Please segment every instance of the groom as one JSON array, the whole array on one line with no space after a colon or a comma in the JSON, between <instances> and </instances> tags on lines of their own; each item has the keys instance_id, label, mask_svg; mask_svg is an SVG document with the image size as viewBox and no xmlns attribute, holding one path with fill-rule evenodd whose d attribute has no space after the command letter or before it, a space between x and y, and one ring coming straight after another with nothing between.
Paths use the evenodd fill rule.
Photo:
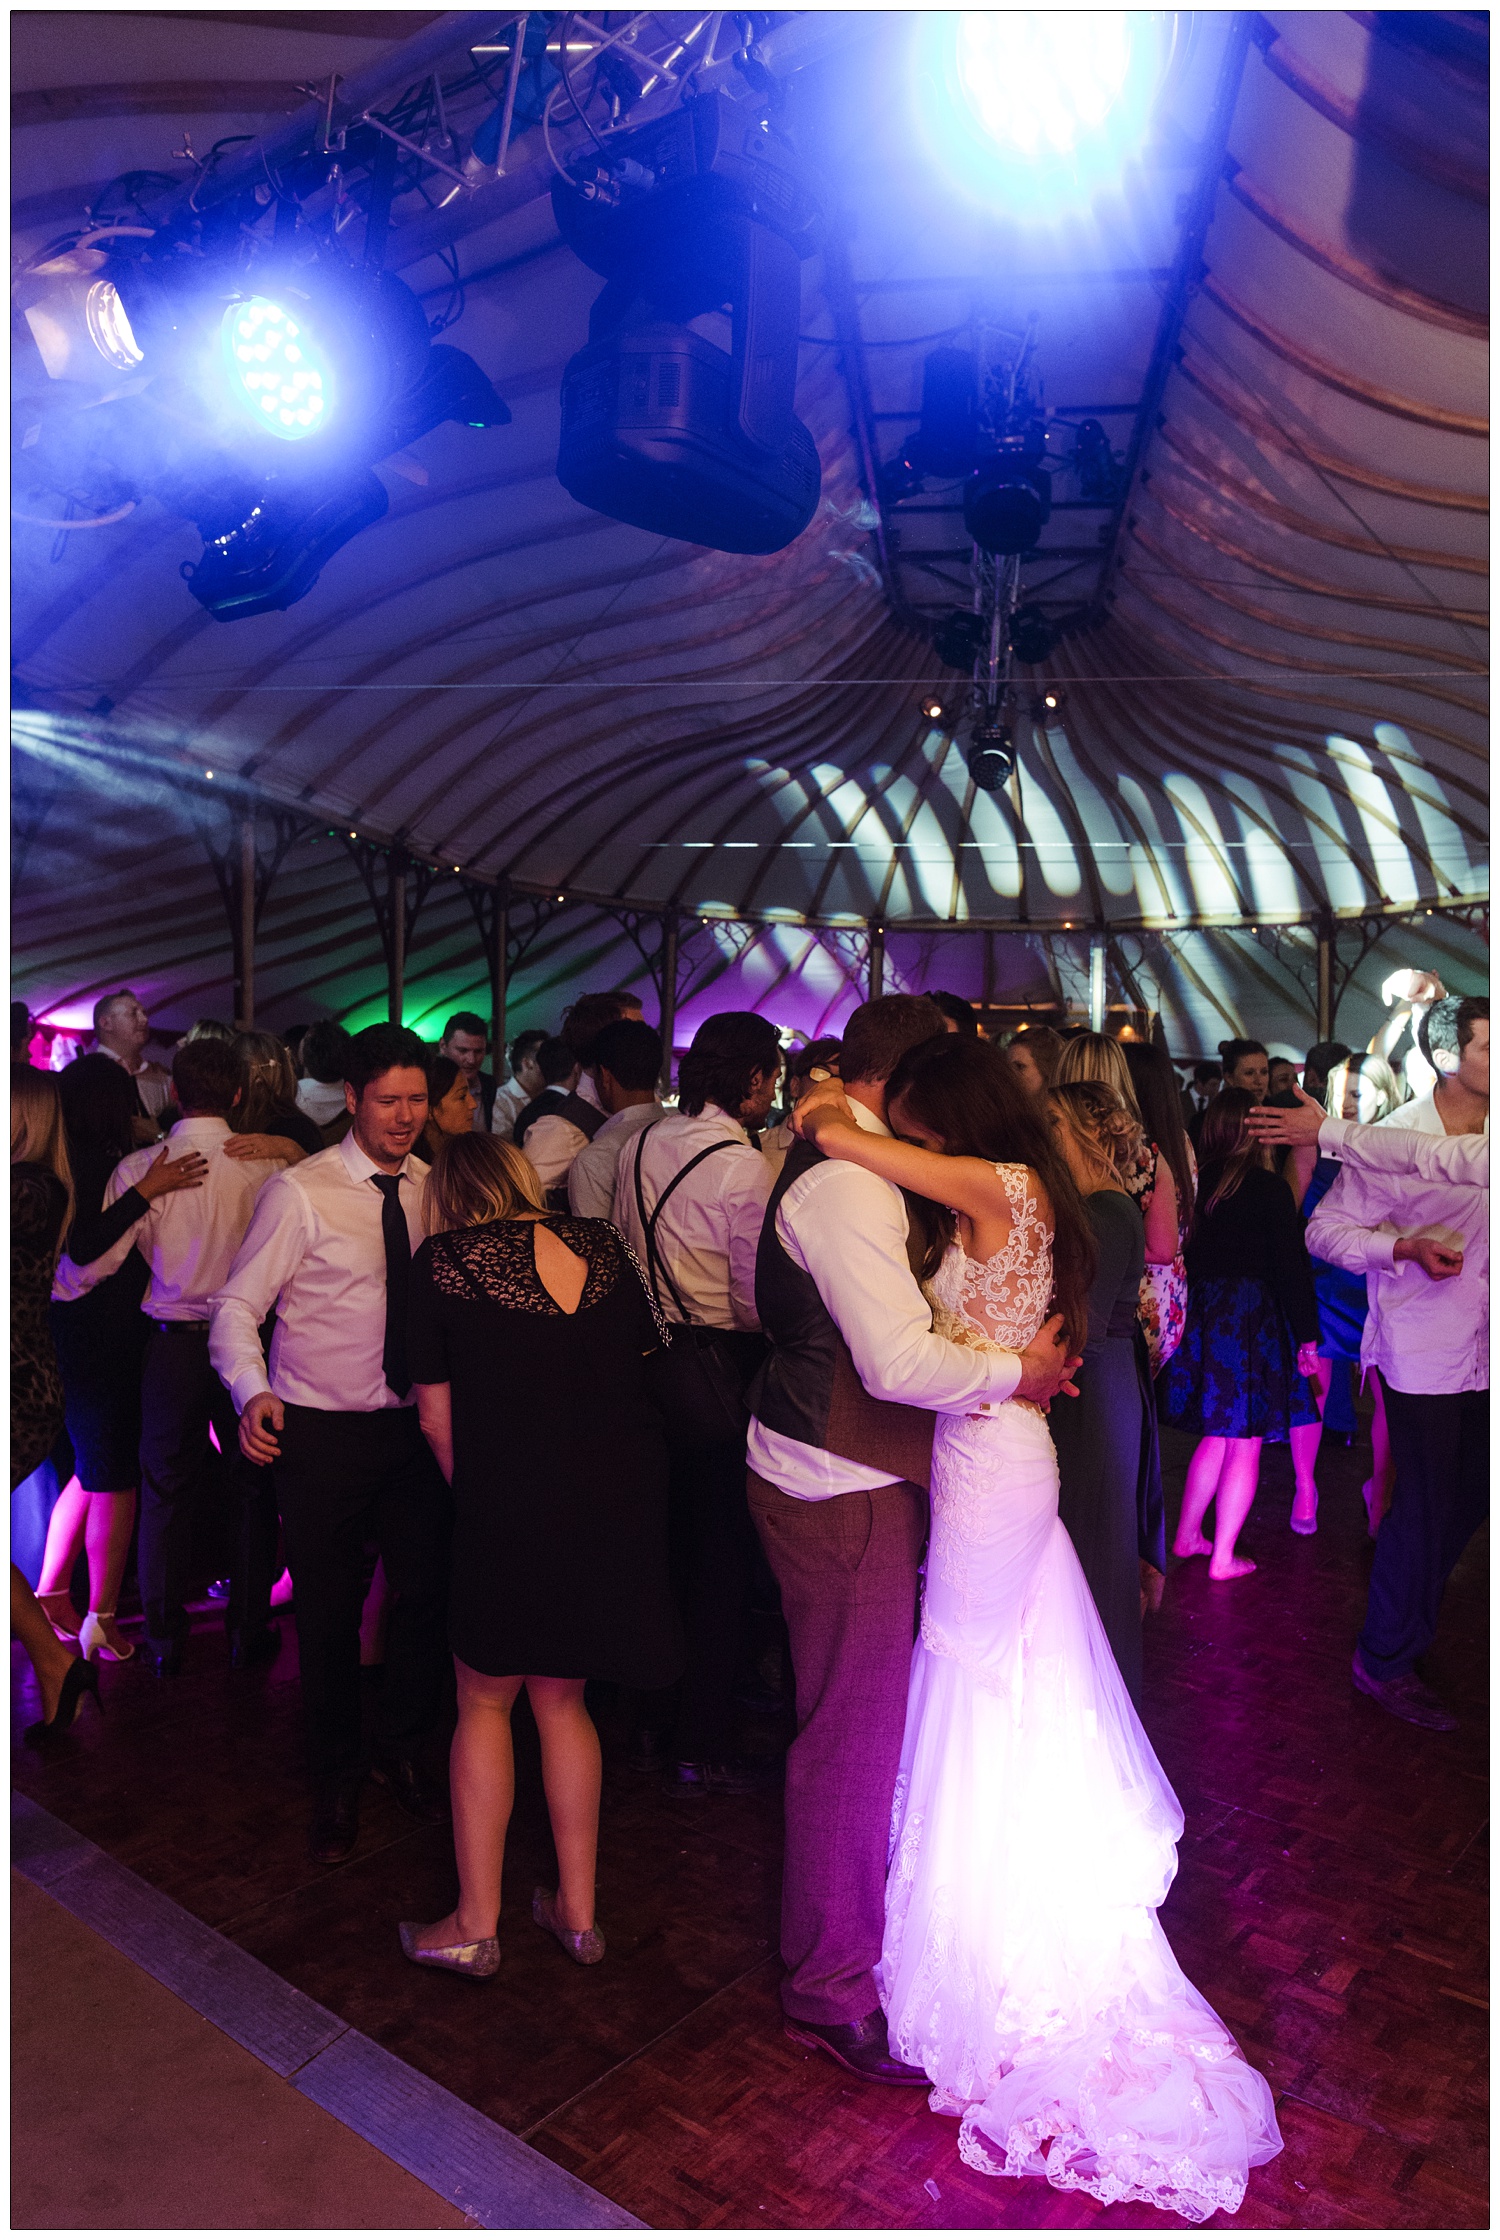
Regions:
<instances>
[{"instance_id":1,"label":"groom","mask_svg":"<svg viewBox=\"0 0 1500 2240\"><path fill-rule=\"evenodd\" d=\"M1023 1355L965 1348L938 1337L908 1256L908 1212L900 1191L881 1179L799 1140L788 1154L767 1208L756 1268L756 1303L772 1352L751 1388L748 1498L768 1559L780 1585L795 1674L798 1735L788 1755L782 1929L786 2033L869 2081L926 2087L927 2075L892 2056L876 1990L893 1794L900 1759L917 1601L918 1565L927 1530L933 1412L979 1414L1015 1396L1045 1402L1061 1385L1067 1364L1054 1318ZM885 1085L904 1053L947 1029L943 1014L927 998L893 995L862 1004L850 1017L841 1046L842 1083L860 1127L886 1134Z\"/></svg>"}]
</instances>

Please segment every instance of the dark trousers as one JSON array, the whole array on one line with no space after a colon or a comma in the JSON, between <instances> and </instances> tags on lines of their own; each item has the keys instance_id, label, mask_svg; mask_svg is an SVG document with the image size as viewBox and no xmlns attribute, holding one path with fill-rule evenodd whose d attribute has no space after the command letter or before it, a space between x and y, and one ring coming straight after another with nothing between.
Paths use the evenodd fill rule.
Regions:
<instances>
[{"instance_id":1,"label":"dark trousers","mask_svg":"<svg viewBox=\"0 0 1500 2240\"><path fill-rule=\"evenodd\" d=\"M891 1810L903 1736L916 1617L918 1565L928 1523L928 1496L909 1481L813 1502L794 1499L751 1472L747 1477L750 1509L781 1592L795 1673L798 1734L787 1759L781 1944L789 1974L781 1987L784 2010L794 2019L821 2024L859 2022L880 2006L873 1975L882 1950Z\"/></svg>"},{"instance_id":2,"label":"dark trousers","mask_svg":"<svg viewBox=\"0 0 1500 2240\"><path fill-rule=\"evenodd\" d=\"M686 1662L679 1692L672 1755L678 1761L716 1761L729 1754L734 1731L733 1690L746 1648L757 1548L746 1497L744 1442L740 1441L678 1452L671 1457L669 1484L669 1540L675 1591L683 1623Z\"/></svg>"},{"instance_id":3,"label":"dark trousers","mask_svg":"<svg viewBox=\"0 0 1500 2240\"><path fill-rule=\"evenodd\" d=\"M197 1510L210 1461L210 1426L216 1436L222 1460L218 1478L230 1505L230 1600L226 1618L231 1631L252 1635L268 1623L277 1533L276 1498L270 1472L247 1462L239 1449L237 1412L209 1359L206 1323L151 1327L142 1372L141 1491L138 1567L148 1645L159 1654L171 1653L189 1629L184 1603L189 1590Z\"/></svg>"},{"instance_id":4,"label":"dark trousers","mask_svg":"<svg viewBox=\"0 0 1500 2240\"><path fill-rule=\"evenodd\" d=\"M363 1759L359 1628L365 1591L364 1548L368 1539L379 1546L391 1598L375 1740L377 1754L408 1757L439 1716L448 1666L446 1610L452 1497L420 1432L415 1407L360 1413L322 1411L287 1404L275 1475L294 1590L309 1768L319 1784L356 1774Z\"/></svg>"},{"instance_id":5,"label":"dark trousers","mask_svg":"<svg viewBox=\"0 0 1500 2240\"><path fill-rule=\"evenodd\" d=\"M1365 1622L1359 1640L1360 1658L1371 1675L1388 1680L1410 1670L1434 1639L1445 1583L1488 1510L1488 1391L1428 1395L1404 1394L1385 1382L1386 1412L1396 1476L1392 1504L1377 1537Z\"/></svg>"}]
</instances>

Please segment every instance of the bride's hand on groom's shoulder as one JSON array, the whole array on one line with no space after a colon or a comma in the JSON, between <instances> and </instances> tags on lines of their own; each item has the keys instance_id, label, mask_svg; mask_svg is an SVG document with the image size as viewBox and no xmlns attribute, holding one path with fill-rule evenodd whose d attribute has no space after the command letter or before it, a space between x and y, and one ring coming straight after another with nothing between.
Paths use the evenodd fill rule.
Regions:
<instances>
[{"instance_id":1,"label":"bride's hand on groom's shoulder","mask_svg":"<svg viewBox=\"0 0 1500 2240\"><path fill-rule=\"evenodd\" d=\"M793 1108L792 1121L794 1134L804 1140L817 1141L820 1127L835 1124L854 1125L853 1113L841 1084L837 1081L829 1080L814 1085Z\"/></svg>"}]
</instances>

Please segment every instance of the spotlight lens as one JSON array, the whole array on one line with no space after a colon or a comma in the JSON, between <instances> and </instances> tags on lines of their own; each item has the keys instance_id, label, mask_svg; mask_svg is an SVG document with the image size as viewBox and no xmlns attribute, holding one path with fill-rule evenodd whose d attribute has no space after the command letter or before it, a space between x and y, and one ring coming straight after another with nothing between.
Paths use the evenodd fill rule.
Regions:
<instances>
[{"instance_id":1,"label":"spotlight lens","mask_svg":"<svg viewBox=\"0 0 1500 2240\"><path fill-rule=\"evenodd\" d=\"M127 372L143 362L143 354L135 339L131 325L115 286L111 281L97 281L89 288L85 301L85 317L90 337L99 353L117 370Z\"/></svg>"},{"instance_id":2,"label":"spotlight lens","mask_svg":"<svg viewBox=\"0 0 1500 2240\"><path fill-rule=\"evenodd\" d=\"M282 307L267 298L257 297L231 305L223 317L224 356L231 392L240 404L255 413L257 424L282 440L299 440L317 431L328 420L332 391L331 372L312 339Z\"/></svg>"},{"instance_id":3,"label":"spotlight lens","mask_svg":"<svg viewBox=\"0 0 1500 2240\"><path fill-rule=\"evenodd\" d=\"M956 66L963 95L981 128L998 147L1025 158L1071 155L1080 141L1103 126L1123 96L1131 67L1131 24L1125 12L1037 12L998 11L963 12L958 16Z\"/></svg>"},{"instance_id":4,"label":"spotlight lens","mask_svg":"<svg viewBox=\"0 0 1500 2240\"><path fill-rule=\"evenodd\" d=\"M940 169L985 207L1052 228L1088 207L1100 193L1117 187L1127 163L1144 145L1167 62L1170 18L1159 12L989 10L922 13L920 38L932 61L912 74L920 91L914 120Z\"/></svg>"}]
</instances>

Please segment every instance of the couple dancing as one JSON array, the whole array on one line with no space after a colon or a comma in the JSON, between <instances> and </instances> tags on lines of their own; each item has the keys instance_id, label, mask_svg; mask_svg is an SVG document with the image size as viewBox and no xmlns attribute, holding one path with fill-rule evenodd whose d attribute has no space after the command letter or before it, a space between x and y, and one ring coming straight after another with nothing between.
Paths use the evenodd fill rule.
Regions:
<instances>
[{"instance_id":1,"label":"couple dancing","mask_svg":"<svg viewBox=\"0 0 1500 2240\"><path fill-rule=\"evenodd\" d=\"M1280 2149L1270 2090L1179 1967L1155 1916L1174 1876L1182 1812L1133 1709L1058 1510L1058 1469L1044 1409L1082 1352L1093 1251L1086 1216L1040 1107L992 1047L944 1033L942 1016L923 998L889 996L858 1008L843 1036L842 1079L806 1099L767 1216L757 1268L757 1304L773 1349L751 1392L749 1502L782 1593L796 1673L798 1734L788 1758L782 1940L787 2034L873 2082L929 2086L933 2109L958 2116L962 2159L989 2175L1036 2175L1107 2202L1141 2199L1195 2222L1240 2205L1249 2169ZM928 1545L918 1640L913 1635L923 1543Z\"/></svg>"}]
</instances>

